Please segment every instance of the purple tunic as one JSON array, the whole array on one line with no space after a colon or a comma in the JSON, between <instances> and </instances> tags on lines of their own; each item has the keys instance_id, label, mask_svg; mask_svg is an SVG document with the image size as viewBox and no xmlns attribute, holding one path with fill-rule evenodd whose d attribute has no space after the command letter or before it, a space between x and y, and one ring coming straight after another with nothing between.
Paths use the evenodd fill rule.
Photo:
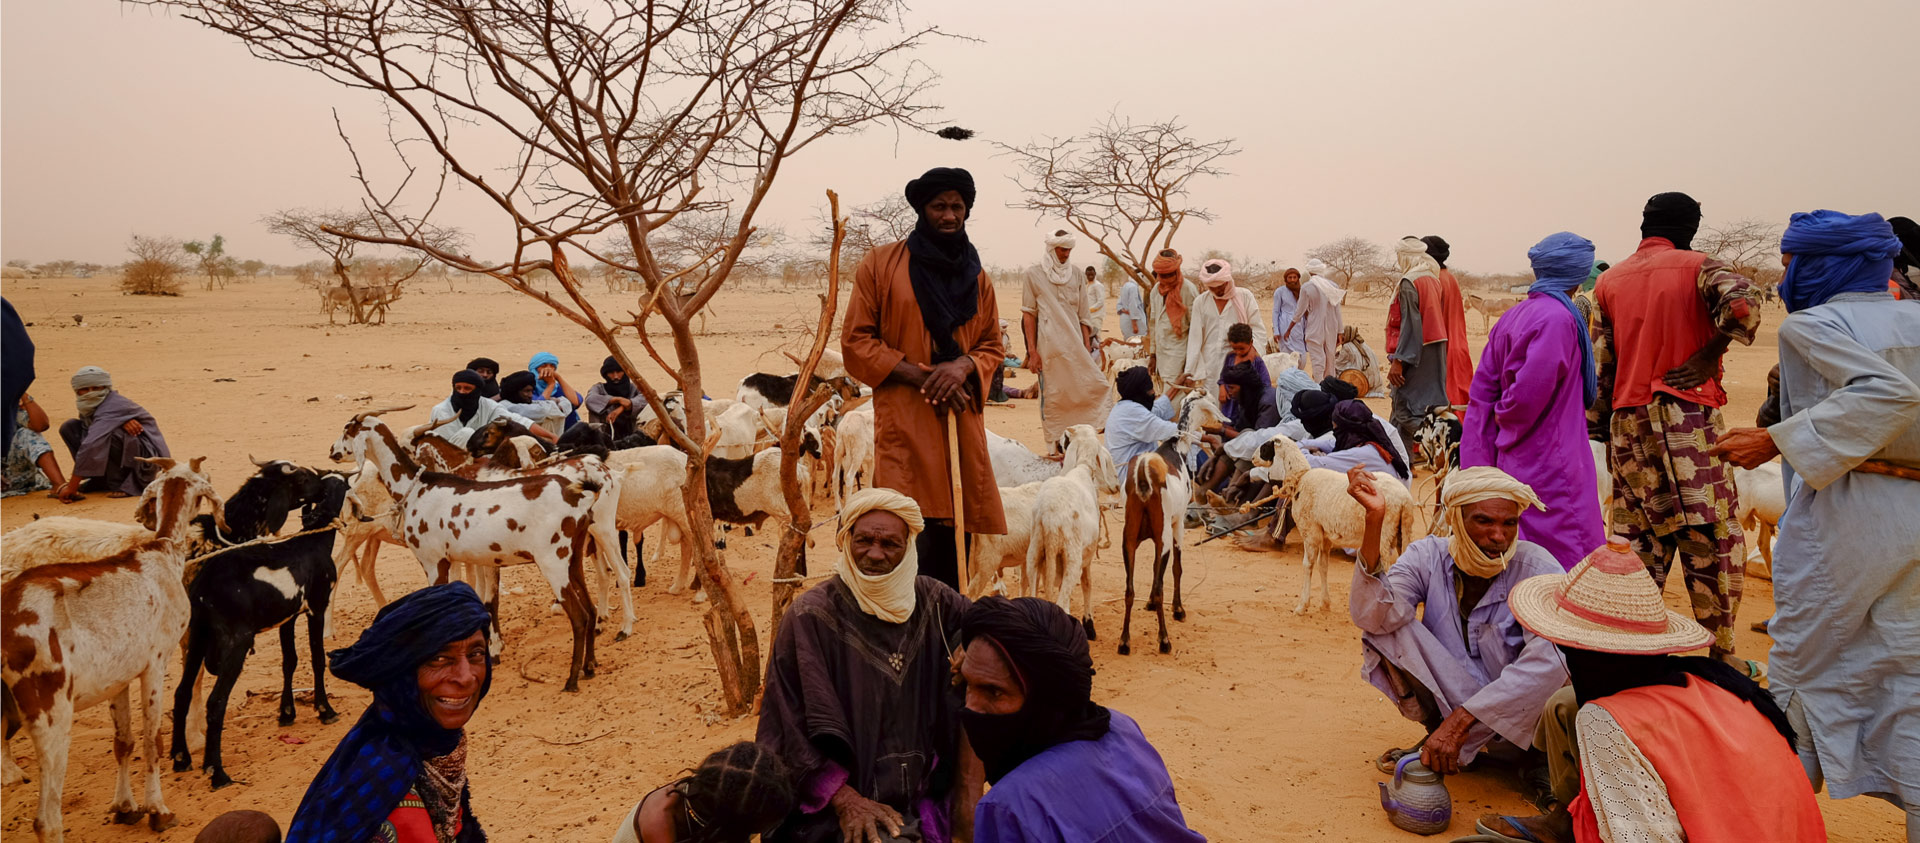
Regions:
<instances>
[{"instance_id":1,"label":"purple tunic","mask_svg":"<svg viewBox=\"0 0 1920 843\"><path fill-rule=\"evenodd\" d=\"M1562 573L1556 561L1537 545L1520 541L1506 569L1499 574L1462 625L1448 538L1430 537L1413 542L1383 576L1371 576L1364 565L1355 565L1350 598L1350 615L1363 634L1363 677L1401 706L1403 715L1419 720L1418 703L1396 699L1381 661L1400 667L1430 689L1443 716L1463 706L1478 720L1469 730L1459 760L1470 762L1496 733L1521 749L1528 748L1546 700L1568 680L1555 645L1520 627L1506 603L1511 587L1531 576Z\"/></svg>"},{"instance_id":2,"label":"purple tunic","mask_svg":"<svg viewBox=\"0 0 1920 843\"><path fill-rule=\"evenodd\" d=\"M1562 303L1544 294L1534 294L1505 313L1492 329L1470 386L1470 404L1463 421L1460 466L1496 466L1532 488L1547 510L1523 509L1518 536L1542 546L1567 570L1604 542L1604 523L1597 498L1595 468L1587 434L1578 321Z\"/></svg>"},{"instance_id":3,"label":"purple tunic","mask_svg":"<svg viewBox=\"0 0 1920 843\"><path fill-rule=\"evenodd\" d=\"M1205 837L1187 828L1166 766L1134 720L1119 711L1112 711L1109 734L1095 741L1072 741L1054 746L1022 763L989 789L976 808L975 843L1204 843Z\"/></svg>"},{"instance_id":4,"label":"purple tunic","mask_svg":"<svg viewBox=\"0 0 1920 843\"><path fill-rule=\"evenodd\" d=\"M117 391L111 391L96 409L86 428L84 439L74 455L73 475L83 478L109 477L113 442L123 442L120 454L121 485L115 490L130 495L140 495L144 489L143 477L150 478L156 471L138 462L138 458L171 457L170 452L156 420L146 410ZM144 430L137 437L129 434L122 429L127 421L138 421Z\"/></svg>"}]
</instances>

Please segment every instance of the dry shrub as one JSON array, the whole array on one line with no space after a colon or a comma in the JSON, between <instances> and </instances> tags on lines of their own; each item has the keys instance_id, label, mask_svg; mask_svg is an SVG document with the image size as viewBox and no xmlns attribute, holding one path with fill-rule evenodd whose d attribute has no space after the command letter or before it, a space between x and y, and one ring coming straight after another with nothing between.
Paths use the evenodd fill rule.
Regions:
<instances>
[{"instance_id":1,"label":"dry shrub","mask_svg":"<svg viewBox=\"0 0 1920 843\"><path fill-rule=\"evenodd\" d=\"M133 235L127 250L135 257L124 265L120 287L123 292L135 295L179 296L182 290L180 276L186 269L179 240Z\"/></svg>"}]
</instances>

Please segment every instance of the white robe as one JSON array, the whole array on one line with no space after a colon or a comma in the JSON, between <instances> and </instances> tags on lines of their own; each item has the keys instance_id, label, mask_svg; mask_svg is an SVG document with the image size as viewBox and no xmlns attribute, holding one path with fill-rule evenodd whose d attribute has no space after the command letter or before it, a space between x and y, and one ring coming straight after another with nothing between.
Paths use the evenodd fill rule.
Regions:
<instances>
[{"instance_id":1,"label":"white robe","mask_svg":"<svg viewBox=\"0 0 1920 843\"><path fill-rule=\"evenodd\" d=\"M504 417L531 429L536 423L532 420L509 411L492 399L480 397L476 411L472 418L463 422L458 420L433 429L432 433L457 446L464 448L474 431L489 424L497 418ZM437 422L443 419L451 419L459 416L449 398L434 407L431 412L429 422Z\"/></svg>"},{"instance_id":2,"label":"white robe","mask_svg":"<svg viewBox=\"0 0 1920 843\"><path fill-rule=\"evenodd\" d=\"M1035 339L1041 359L1041 409L1043 426L1048 442L1058 442L1070 425L1085 424L1098 427L1106 418L1111 402L1111 388L1086 347L1082 329L1091 324L1084 280L1068 269L1062 282L1059 270L1067 268L1053 260L1050 249L1042 264L1029 269L1023 291L1022 313L1036 316ZM1054 261L1051 268L1044 261Z\"/></svg>"},{"instance_id":3,"label":"white robe","mask_svg":"<svg viewBox=\"0 0 1920 843\"><path fill-rule=\"evenodd\" d=\"M1183 371L1208 393L1214 392L1228 352L1226 334L1231 325L1242 320L1242 311L1255 339L1266 336L1260 310L1251 291L1240 286L1233 297L1243 306L1237 309L1230 302L1222 309L1210 290L1201 290L1194 298L1189 310L1190 317L1186 358Z\"/></svg>"}]
</instances>

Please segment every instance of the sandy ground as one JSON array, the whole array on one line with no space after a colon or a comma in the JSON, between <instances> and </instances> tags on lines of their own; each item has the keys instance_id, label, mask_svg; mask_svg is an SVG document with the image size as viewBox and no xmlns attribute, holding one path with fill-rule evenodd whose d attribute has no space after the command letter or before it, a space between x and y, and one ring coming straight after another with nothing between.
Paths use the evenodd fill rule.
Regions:
<instances>
[{"instance_id":1,"label":"sandy ground","mask_svg":"<svg viewBox=\"0 0 1920 843\"><path fill-rule=\"evenodd\" d=\"M161 299L121 296L110 279L9 281L4 292L28 321L38 348L38 398L58 419L73 414L65 380L74 368L93 363L111 370L118 388L156 414L176 457L206 456L217 487L229 491L251 472L248 455L320 465L349 415L373 405L415 403L419 419L447 392L449 372L475 356L492 356L511 368L540 349L558 353L570 382L583 389L594 381L603 350L583 332L531 300L489 282L428 283L407 294L385 326L328 326L312 292L284 280L245 281L228 290ZM1297 617L1299 545L1266 555L1236 550L1225 540L1196 547L1188 537L1185 623L1174 626L1171 655L1153 653L1151 615L1134 656L1115 655L1125 577L1117 547L1101 555L1096 571L1096 699L1136 718L1166 760L1190 824L1214 840L1410 840L1380 810L1372 760L1384 748L1414 743L1421 734L1358 676L1359 638L1343 612L1351 565L1337 562L1331 574L1335 612ZM475 807L493 840L606 840L634 801L717 747L753 735L754 720L719 717L716 674L691 600L665 594L665 569L636 594L637 636L621 644L602 638L601 673L574 696L560 693L570 634L531 567L507 570L503 625L509 641L490 696L469 727ZM276 726L276 699L237 694L228 719L225 765L242 783L215 793L200 773L164 773L166 800L182 822L158 839L183 842L220 811L254 807L287 822L314 774L370 700L368 692L337 680L329 685L342 719L322 727L304 705L292 727ZM792 370L778 349L798 349L819 305L814 290L735 289L716 299L704 349L709 394L728 395L746 372ZM75 840L149 840L156 834L106 823L114 776L109 715L105 705L81 713L64 798L67 829ZM1505 773L1478 772L1452 778L1456 834L1471 834L1473 818L1488 811L1530 812ZM1896 840L1901 815L1883 801L1820 797L1834 841ZM1755 344L1729 354L1730 421L1750 423L1776 352L1771 323ZM734 538L727 553L769 645L771 537ZM68 508L37 495L5 500L4 527L53 513L126 522L133 504L97 496ZM375 611L365 587L350 580L337 591L337 647L351 642ZM1749 579L1737 643L1743 653L1762 657L1770 641L1745 627L1772 611L1770 585ZM7 788L0 828L9 838L31 834L38 785ZM380 554L380 575L389 595L420 586L424 579L411 554L390 546ZM277 640L268 633L247 665L240 688L278 693ZM989 413L994 430L1039 445L1038 407L1025 401ZM1379 343L1383 301L1350 304L1347 318ZM815 570L825 570L832 539L816 531ZM1002 315L1017 313L1018 288L1000 285ZM34 775L32 746L22 735L12 753ZM597 305L629 308L632 296L595 292ZM1484 337L1477 314L1469 316L1476 354ZM311 687L311 666L302 664L295 687ZM1677 577L1668 602L1682 607Z\"/></svg>"}]
</instances>

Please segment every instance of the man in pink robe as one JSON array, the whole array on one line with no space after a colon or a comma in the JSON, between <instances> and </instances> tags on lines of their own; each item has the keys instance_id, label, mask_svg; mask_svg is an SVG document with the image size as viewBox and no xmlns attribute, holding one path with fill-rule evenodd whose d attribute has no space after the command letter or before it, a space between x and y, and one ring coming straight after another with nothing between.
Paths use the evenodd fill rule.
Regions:
<instances>
[{"instance_id":1,"label":"man in pink robe","mask_svg":"<svg viewBox=\"0 0 1920 843\"><path fill-rule=\"evenodd\" d=\"M1563 231L1542 241L1528 252L1537 278L1526 300L1514 306L1493 326L1472 382L1460 449L1461 467L1494 466L1533 488L1546 510L1522 509L1519 537L1543 547L1567 570L1604 542L1604 527L1596 492L1596 476L1584 413L1596 389L1590 342L1567 294L1587 276L1594 256L1591 241Z\"/></svg>"}]
</instances>

